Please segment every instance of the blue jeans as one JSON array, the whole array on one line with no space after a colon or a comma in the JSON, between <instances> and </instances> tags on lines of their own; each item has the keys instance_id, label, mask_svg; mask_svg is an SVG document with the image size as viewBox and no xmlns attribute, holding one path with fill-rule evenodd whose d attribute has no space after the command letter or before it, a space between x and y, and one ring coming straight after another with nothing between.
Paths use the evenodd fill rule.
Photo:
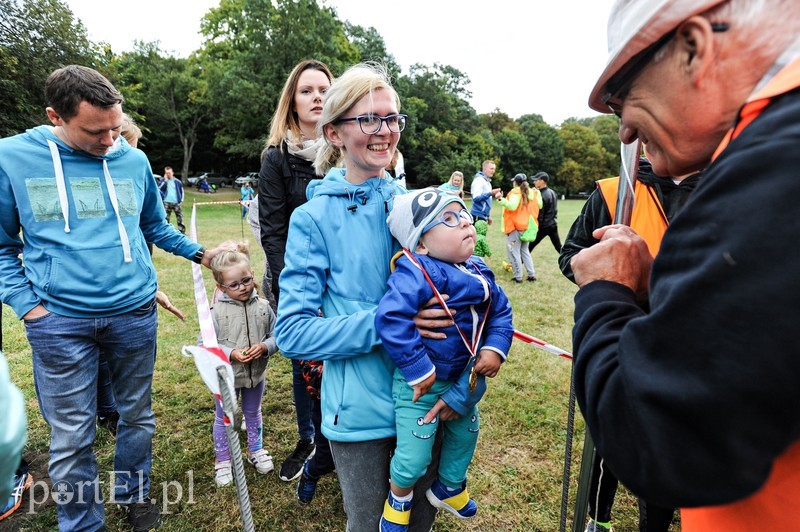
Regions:
<instances>
[{"instance_id":1,"label":"blue jeans","mask_svg":"<svg viewBox=\"0 0 800 532\"><path fill-rule=\"evenodd\" d=\"M293 397L295 404L298 432L301 440L313 441L315 435L314 426L312 420L312 400L306 389L306 382L302 375L302 370L299 360L292 360L292 371Z\"/></svg>"},{"instance_id":2,"label":"blue jeans","mask_svg":"<svg viewBox=\"0 0 800 532\"><path fill-rule=\"evenodd\" d=\"M151 442L155 427L155 417L151 407L151 392L156 340L156 304L154 299L138 309L121 315L99 318L72 318L51 313L25 322L27 337L33 352L34 383L41 414L51 429L49 473L55 490L64 494L57 507L60 530L95 530L103 527L104 511L97 465L94 450L97 384L100 355L102 350L110 369L120 418L117 433L114 466L114 502L127 503L146 500L149 496L149 479L152 457ZM107 472L102 480L109 481Z\"/></svg>"},{"instance_id":3,"label":"blue jeans","mask_svg":"<svg viewBox=\"0 0 800 532\"><path fill-rule=\"evenodd\" d=\"M111 380L111 373L105 358L101 352L98 371L97 396L97 412L98 416L106 416L115 413L117 408Z\"/></svg>"}]
</instances>

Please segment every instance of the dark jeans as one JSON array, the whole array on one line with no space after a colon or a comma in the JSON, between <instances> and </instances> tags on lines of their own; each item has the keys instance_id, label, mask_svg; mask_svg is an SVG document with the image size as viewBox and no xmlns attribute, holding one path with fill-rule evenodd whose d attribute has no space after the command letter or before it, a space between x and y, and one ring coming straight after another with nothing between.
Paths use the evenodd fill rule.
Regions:
<instances>
[{"instance_id":1,"label":"dark jeans","mask_svg":"<svg viewBox=\"0 0 800 532\"><path fill-rule=\"evenodd\" d=\"M301 440L306 440L311 441L315 439L315 429L312 420L312 399L308 394L306 388L306 382L302 375L301 365L299 360L292 360L292 373L293 397L295 404L298 432Z\"/></svg>"},{"instance_id":2,"label":"dark jeans","mask_svg":"<svg viewBox=\"0 0 800 532\"><path fill-rule=\"evenodd\" d=\"M329 473L335 470L335 466L329 442L326 437L322 434L321 427L321 400L311 398L312 406L312 419L315 431L315 440L316 450L314 455L308 462L308 471L311 476L318 477Z\"/></svg>"},{"instance_id":3,"label":"dark jeans","mask_svg":"<svg viewBox=\"0 0 800 532\"><path fill-rule=\"evenodd\" d=\"M549 236L554 247L557 252L560 253L562 246L558 232L558 227L554 225L546 228L539 227L537 235L535 240L529 243L528 249L530 253L544 238Z\"/></svg>"}]
</instances>

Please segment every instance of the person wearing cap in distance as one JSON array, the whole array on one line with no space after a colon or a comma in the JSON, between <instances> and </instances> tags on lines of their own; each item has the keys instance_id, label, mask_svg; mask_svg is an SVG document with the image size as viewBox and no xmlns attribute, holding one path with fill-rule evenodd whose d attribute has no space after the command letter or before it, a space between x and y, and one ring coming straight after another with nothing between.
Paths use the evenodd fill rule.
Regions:
<instances>
[{"instance_id":1,"label":"person wearing cap in distance","mask_svg":"<svg viewBox=\"0 0 800 532\"><path fill-rule=\"evenodd\" d=\"M522 235L528 230L531 223L537 224L538 215L542 205L542 197L537 189L529 187L525 174L519 173L513 177L513 187L506 198L502 198L502 192L496 192L495 197L503 207L503 229L507 236L506 241L507 254L515 282L523 283L523 264L527 274L527 281L536 281L535 271L532 257L527 247L527 242L522 240Z\"/></svg>"},{"instance_id":2,"label":"person wearing cap in distance","mask_svg":"<svg viewBox=\"0 0 800 532\"><path fill-rule=\"evenodd\" d=\"M532 177L533 185L537 188L542 198L543 205L539 212L538 219L538 230L536 239L528 244L528 249L530 253L545 237L549 237L557 253L560 253L562 246L558 232L557 217L557 196L555 192L548 187L549 175L545 172L539 172Z\"/></svg>"},{"instance_id":3,"label":"person wearing cap in distance","mask_svg":"<svg viewBox=\"0 0 800 532\"><path fill-rule=\"evenodd\" d=\"M439 416L426 416L442 394L450 389L458 378L474 364L474 371L481 383L469 397L470 408L457 419L442 422L444 435L437 479L425 494L432 505L446 510L463 519L474 517L478 508L466 491L466 473L477 443L479 424L477 404L485 391L484 377L495 377L507 355L513 335L511 308L507 298L495 281L494 274L479 257L472 256L477 235L463 200L445 191L428 188L397 197L387 220L390 231L405 249L396 256L394 271L388 281L388 290L379 303L375 323L385 349L397 366L392 385L397 427L397 446L390 467L390 489L381 523L381 530L400 532L407 530L413 487L430 465L432 446L440 423ZM420 335L412 318L431 298L441 294L449 294L446 307L454 310L455 324L441 331L447 334L445 339L427 339ZM476 315L480 325L472 322Z\"/></svg>"},{"instance_id":4,"label":"person wearing cap in distance","mask_svg":"<svg viewBox=\"0 0 800 532\"><path fill-rule=\"evenodd\" d=\"M800 395L797 384L800 373L795 320L800 281L795 271L800 259L797 213L800 121L800 5L797 1L705 0L617 0L609 18L609 61L590 95L591 108L621 116L620 138L625 142L643 141L656 175L682 175L705 168L703 178L683 210L672 219L654 260L643 240L628 227L613 225L598 229L593 235L600 242L576 254L570 262L577 285L574 338L576 396L598 451L621 482L646 500L680 507L683 532L719 530L796 530L800 493ZM743 205L769 206L743 212Z\"/></svg>"}]
</instances>

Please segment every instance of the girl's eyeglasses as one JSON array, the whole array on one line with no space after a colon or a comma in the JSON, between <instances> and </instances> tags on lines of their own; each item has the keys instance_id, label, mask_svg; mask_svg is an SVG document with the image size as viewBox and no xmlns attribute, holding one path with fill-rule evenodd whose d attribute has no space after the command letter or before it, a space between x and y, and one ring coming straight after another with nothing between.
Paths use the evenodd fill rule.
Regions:
<instances>
[{"instance_id":1,"label":"girl's eyeglasses","mask_svg":"<svg viewBox=\"0 0 800 532\"><path fill-rule=\"evenodd\" d=\"M244 278L239 281L235 281L228 285L219 285L223 288L233 290L237 290L242 286L246 287L252 283L254 279L252 276L249 276Z\"/></svg>"}]
</instances>

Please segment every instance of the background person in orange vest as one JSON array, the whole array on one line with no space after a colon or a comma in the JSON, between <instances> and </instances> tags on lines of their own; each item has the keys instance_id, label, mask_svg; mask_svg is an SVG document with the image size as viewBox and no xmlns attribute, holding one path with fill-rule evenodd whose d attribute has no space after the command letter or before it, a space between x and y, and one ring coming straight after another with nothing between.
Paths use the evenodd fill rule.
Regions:
<instances>
[{"instance_id":1,"label":"background person in orange vest","mask_svg":"<svg viewBox=\"0 0 800 532\"><path fill-rule=\"evenodd\" d=\"M680 507L683 532L714 530L796 530L800 495L800 364L796 336L800 254L797 201L800 191L800 2L771 0L616 0L609 21L610 59L590 95L591 108L621 116L620 138L625 142L643 141L656 174L680 175L705 168L702 180L683 210L672 220L654 261L644 240L628 227L612 225L593 232L599 243L577 253L570 261L579 290L575 297L574 362L576 396L599 453L620 481L648 501Z\"/></svg>"},{"instance_id":2,"label":"background person in orange vest","mask_svg":"<svg viewBox=\"0 0 800 532\"><path fill-rule=\"evenodd\" d=\"M663 235L671 220L685 204L700 178L699 173L677 178L666 178L655 175L648 160L641 157L634 193L635 201L631 221L631 228L644 238L652 255L657 254ZM597 187L587 200L580 214L571 227L559 257L559 265L564 275L574 282L570 261L578 252L599 242L592 234L594 230L612 224L616 207L619 177L598 181ZM586 530L590 532L600 532L611 529L611 511L618 485L617 479L599 455L594 461L589 494L589 510L590 522ZM640 498L638 502L640 512L639 521L639 532L666 532L672 522L674 507L664 507L646 501Z\"/></svg>"},{"instance_id":3,"label":"background person in orange vest","mask_svg":"<svg viewBox=\"0 0 800 532\"><path fill-rule=\"evenodd\" d=\"M501 192L496 192L495 197L504 208L503 213L503 230L507 236L506 241L507 255L511 265L515 283L523 283L523 264L527 274L527 281L536 281L533 258L527 248L527 242L522 241L521 236L528 228L531 223L535 224L538 217L539 210L542 206L542 199L537 189L531 189L527 182L526 174L519 173L514 176L512 189L504 199Z\"/></svg>"}]
</instances>

